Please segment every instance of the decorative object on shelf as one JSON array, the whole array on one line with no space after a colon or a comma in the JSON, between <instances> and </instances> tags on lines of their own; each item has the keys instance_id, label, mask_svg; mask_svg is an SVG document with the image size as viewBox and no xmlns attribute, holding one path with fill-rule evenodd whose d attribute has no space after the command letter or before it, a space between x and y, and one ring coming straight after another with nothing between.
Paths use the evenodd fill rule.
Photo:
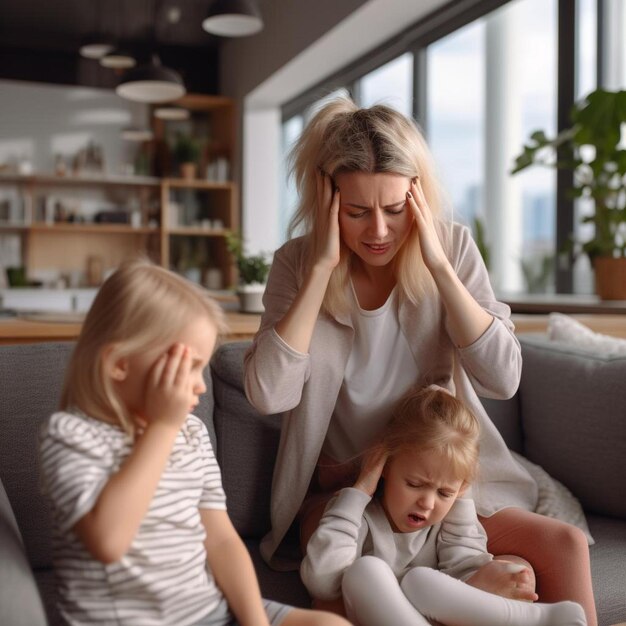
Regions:
<instances>
[{"instance_id":1,"label":"decorative object on shelf","mask_svg":"<svg viewBox=\"0 0 626 626\"><path fill-rule=\"evenodd\" d=\"M102 146L91 139L85 148L80 149L74 156L72 168L74 175L95 174L100 174L104 173L104 159Z\"/></svg>"},{"instance_id":2,"label":"decorative object on shelf","mask_svg":"<svg viewBox=\"0 0 626 626\"><path fill-rule=\"evenodd\" d=\"M265 254L247 256L243 251L243 242L239 234L228 232L226 236L227 247L235 259L239 274L239 283L237 287L237 294L240 300L240 308L241 312L260 313L264 311L262 300L270 265Z\"/></svg>"},{"instance_id":3,"label":"decorative object on shelf","mask_svg":"<svg viewBox=\"0 0 626 626\"><path fill-rule=\"evenodd\" d=\"M125 73L120 83L115 90L118 95L129 100L146 103L159 103L175 100L183 96L186 92L183 80L179 73L172 69L163 67L158 54L153 54L150 63L136 67Z\"/></svg>"},{"instance_id":4,"label":"decorative object on shelf","mask_svg":"<svg viewBox=\"0 0 626 626\"><path fill-rule=\"evenodd\" d=\"M596 292L603 299L626 299L626 152L621 143L621 130L626 121L626 91L609 91L597 89L575 104L570 115L572 125L559 133L553 138L548 138L543 131L536 131L531 134L529 143L517 158L512 175L532 165L539 164L573 171L574 183L571 193L574 197L591 199L594 204L594 214L582 218L582 222L593 224L595 231L593 236L585 242L572 241L574 253L583 252L588 255L594 267L596 279Z\"/></svg>"},{"instance_id":5,"label":"decorative object on shelf","mask_svg":"<svg viewBox=\"0 0 626 626\"><path fill-rule=\"evenodd\" d=\"M215 0L210 4L207 16L202 24L202 28L211 34L229 37L249 36L258 32L263 29L263 23L258 5L256 0Z\"/></svg>"},{"instance_id":6,"label":"decorative object on shelf","mask_svg":"<svg viewBox=\"0 0 626 626\"><path fill-rule=\"evenodd\" d=\"M196 178L198 163L201 151L201 147L199 141L195 139L190 135L182 132L178 132L173 147L173 155L179 165L181 177L188 180Z\"/></svg>"}]
</instances>

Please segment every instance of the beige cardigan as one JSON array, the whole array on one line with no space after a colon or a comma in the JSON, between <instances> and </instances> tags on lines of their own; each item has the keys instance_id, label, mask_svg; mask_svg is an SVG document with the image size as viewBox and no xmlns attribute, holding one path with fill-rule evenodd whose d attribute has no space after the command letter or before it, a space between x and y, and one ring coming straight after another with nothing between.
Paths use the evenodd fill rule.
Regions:
<instances>
[{"instance_id":1,"label":"beige cardigan","mask_svg":"<svg viewBox=\"0 0 626 626\"><path fill-rule=\"evenodd\" d=\"M271 500L271 530L262 541L261 552L266 562L279 569L298 567L293 558L281 559L276 552L303 502L319 456L342 382L354 335L349 314L336 319L325 314L318 315L308 355L298 352L284 342L274 330L275 324L285 315L303 282L302 239L288 241L275 254L264 298L265 309L259 330L245 358L245 389L249 401L263 414L283 413L280 443L274 471ZM477 396L506 399L517 391L521 373L521 352L510 317L510 308L495 299L484 264L468 229L454 223L441 237L444 248L458 276L479 304L495 318L481 337L470 346L460 349L454 346L446 329L445 309L437 293L416 306L403 298L399 306L399 321L413 352L418 372L417 385L438 384L449 388L472 409L481 422L480 478L472 488L479 515L488 516L503 508L515 505L533 511L537 497L537 487L532 478L512 457L499 433L485 412Z\"/></svg>"}]
</instances>

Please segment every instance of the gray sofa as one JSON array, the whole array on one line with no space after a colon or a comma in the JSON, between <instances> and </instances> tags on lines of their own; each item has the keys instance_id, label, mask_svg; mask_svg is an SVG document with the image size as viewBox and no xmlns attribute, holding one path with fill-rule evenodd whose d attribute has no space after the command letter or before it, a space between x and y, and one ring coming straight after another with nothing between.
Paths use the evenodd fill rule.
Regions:
<instances>
[{"instance_id":1,"label":"gray sofa","mask_svg":"<svg viewBox=\"0 0 626 626\"><path fill-rule=\"evenodd\" d=\"M569 487L583 504L596 544L591 547L592 569L600 626L626 621L626 357L604 358L583 353L537 336L521 336L524 361L522 381L517 396L506 402L485 401L489 413L512 449L523 453ZM64 367L72 345L58 343L0 346L0 625L5 626L34 626L60 623L54 606L53 575L50 556L48 512L37 488L36 432L40 422L56 408ZM269 526L268 508L272 469L278 442L279 417L258 415L246 401L242 389L242 359L247 343L225 343L214 356L208 378L208 391L197 412L206 421L216 440L216 453L221 466L230 514L252 553L265 596L305 607L310 602L296 572L281 573L270 570L259 558L258 542Z\"/></svg>"}]
</instances>

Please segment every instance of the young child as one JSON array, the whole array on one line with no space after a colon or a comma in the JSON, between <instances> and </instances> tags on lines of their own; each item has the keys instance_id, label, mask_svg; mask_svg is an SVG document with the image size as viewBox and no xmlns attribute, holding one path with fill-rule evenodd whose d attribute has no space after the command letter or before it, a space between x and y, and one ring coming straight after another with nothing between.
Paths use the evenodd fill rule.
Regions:
<instances>
[{"instance_id":1,"label":"young child","mask_svg":"<svg viewBox=\"0 0 626 626\"><path fill-rule=\"evenodd\" d=\"M309 541L301 572L304 583L315 598L327 601L343 596L348 616L358 626L417 626L429 624L430 619L449 626L584 626L586 622L582 607L574 602L543 604L511 600L483 591L464 583L477 569L492 559L486 548L486 535L478 521L473 500L463 496L477 471L479 436L479 422L457 399L441 388L430 387L420 391L412 391L398 404L379 444L367 454L354 487L342 489L329 504L317 530ZM375 493L381 475L384 480L380 497ZM504 566L517 571L524 566L512 563Z\"/></svg>"},{"instance_id":2,"label":"young child","mask_svg":"<svg viewBox=\"0 0 626 626\"><path fill-rule=\"evenodd\" d=\"M42 428L40 446L42 486L50 501L53 519L53 555L58 581L60 611L69 624L179 625L254 625L346 625L345 619L330 615L262 600L250 556L228 518L220 473L205 424L191 413L206 389L203 377L218 335L225 328L221 309L199 288L173 273L145 261L126 262L103 284L87 316L67 370L59 412L54 413Z\"/></svg>"}]
</instances>

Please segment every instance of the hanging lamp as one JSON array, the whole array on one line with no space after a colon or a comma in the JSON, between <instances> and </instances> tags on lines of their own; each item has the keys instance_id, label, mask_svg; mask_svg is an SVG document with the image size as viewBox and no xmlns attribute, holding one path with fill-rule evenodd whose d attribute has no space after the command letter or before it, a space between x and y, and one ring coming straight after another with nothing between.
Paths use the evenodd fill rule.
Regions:
<instances>
[{"instance_id":1,"label":"hanging lamp","mask_svg":"<svg viewBox=\"0 0 626 626\"><path fill-rule=\"evenodd\" d=\"M116 87L116 92L119 96L133 101L147 103L160 103L178 99L186 93L183 80L179 73L171 69L162 66L158 55L153 54L152 61L148 64L139 66L130 70L123 75L121 83Z\"/></svg>"},{"instance_id":2,"label":"hanging lamp","mask_svg":"<svg viewBox=\"0 0 626 626\"><path fill-rule=\"evenodd\" d=\"M263 23L258 5L256 0L214 0L209 7L207 16L202 23L203 29L212 34L229 37L247 36L259 32L263 27Z\"/></svg>"},{"instance_id":3,"label":"hanging lamp","mask_svg":"<svg viewBox=\"0 0 626 626\"><path fill-rule=\"evenodd\" d=\"M134 56L129 52L123 48L119 47L115 47L100 58L100 64L104 67L115 69L128 69L136 66L137 62Z\"/></svg>"},{"instance_id":4,"label":"hanging lamp","mask_svg":"<svg viewBox=\"0 0 626 626\"><path fill-rule=\"evenodd\" d=\"M161 106L154 109L153 114L155 118L164 120L177 121L189 119L190 115L190 111L184 108L175 106Z\"/></svg>"},{"instance_id":5,"label":"hanging lamp","mask_svg":"<svg viewBox=\"0 0 626 626\"><path fill-rule=\"evenodd\" d=\"M90 59L100 59L114 48L114 44L111 38L100 33L91 33L83 38L80 45L79 52L82 57Z\"/></svg>"}]
</instances>

